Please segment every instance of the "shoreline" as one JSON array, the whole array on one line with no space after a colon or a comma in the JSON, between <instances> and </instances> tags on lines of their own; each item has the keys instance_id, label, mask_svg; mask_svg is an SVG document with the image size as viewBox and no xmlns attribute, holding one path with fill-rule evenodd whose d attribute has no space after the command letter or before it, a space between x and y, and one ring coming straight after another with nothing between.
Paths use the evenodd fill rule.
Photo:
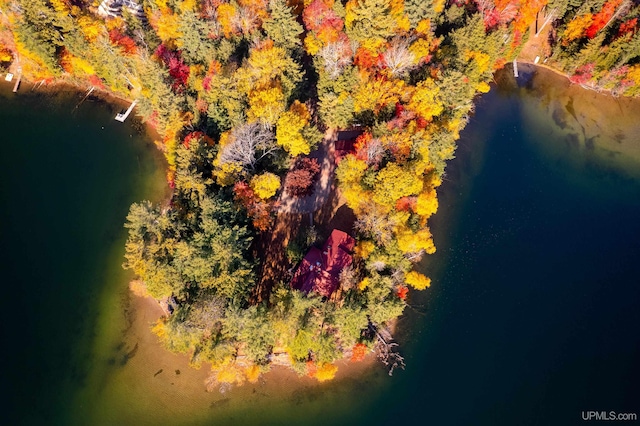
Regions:
<instances>
[{"instance_id":1,"label":"shoreline","mask_svg":"<svg viewBox=\"0 0 640 426\"><path fill-rule=\"evenodd\" d=\"M388 376L383 368L373 368L377 363L374 353L369 355L361 362L350 362L345 359L336 362L338 369L335 379L324 382L305 376L300 376L288 367L273 366L254 383L245 381L242 385L227 386L218 384L211 392L206 391L205 381L210 374L210 365L205 363L198 369L189 366L189 355L171 352L163 346L158 337L151 332L151 325L164 313L153 298L136 296L128 289L122 289L126 294L122 306L126 320L117 340L112 342L120 348L116 362L100 374L100 389L86 389L79 401L92 401L99 395L101 402L95 406L86 405L86 411L79 414L85 420L90 417L97 424L127 424L142 415L149 416L148 407L171 407L171 418L157 419L173 424L176 418L183 416L193 418L195 413L206 418L213 408L222 415L235 412L250 401L266 410L270 407L316 393L324 394L327 387L331 389L349 387L355 383L371 380L375 376ZM108 412L108 407L115 405L128 408L117 413ZM133 400L139 400L139 395L145 395L145 404L129 404Z\"/></svg>"},{"instance_id":2,"label":"shoreline","mask_svg":"<svg viewBox=\"0 0 640 426\"><path fill-rule=\"evenodd\" d=\"M23 76L17 92L11 94L18 97L22 91L27 90L24 86L29 85L29 94L34 94L49 95L64 92L73 92L79 95L86 95L92 86L95 89L88 95L87 99L92 97L111 106L115 106L124 109L130 106L133 100L117 94L110 90L88 85L82 85L64 78L58 78L48 82L45 80L33 81ZM162 137L154 127L142 119L134 110L132 116L128 117L137 121L144 130L145 134L154 143L163 139ZM14 82L4 82L4 76L1 80L3 84L13 87Z\"/></svg>"},{"instance_id":3,"label":"shoreline","mask_svg":"<svg viewBox=\"0 0 640 426\"><path fill-rule=\"evenodd\" d=\"M163 347L151 330L150 323L145 324L139 321L156 321L163 313L159 304L153 298L147 298L143 300L139 297L129 293L131 300L130 307L135 318L133 322L138 326L131 326L138 341L143 342L140 346L138 352L140 356L146 352L149 357L158 361L162 364L166 363L179 365L174 370L190 370L196 372L194 376L199 378L194 382L200 389L204 389L204 381L208 374L201 373L209 368L204 367L197 371L189 366L185 355L176 354ZM287 367L274 365L271 370L260 378L260 383L272 382L277 383L288 382L289 387L297 388L308 386L310 382L318 384L317 380L299 376ZM335 379L329 382L339 381L355 374L359 375L371 370L376 361L374 354L369 354L363 361L356 363L350 362L344 358L336 362L339 368ZM67 90L81 94L89 90L74 83L63 80L57 80L33 89L39 83L34 83L28 80L23 80L22 85L28 84L32 86L31 94L47 95ZM131 101L115 94L98 88L90 95L103 102L113 105L122 106ZM567 74L544 64L536 64L525 60L519 62L538 68L546 70L566 79L569 87L582 91L585 87L570 82ZM151 140L158 135L154 128L145 123L142 123L146 135ZM608 91L599 91L599 95L619 99ZM129 331L124 333L126 340ZM250 383L243 387L251 387ZM165 196L164 203L169 198ZM19 91L13 95L20 95ZM631 100L635 98L623 98ZM145 349L144 345L150 346ZM139 120L138 116L134 118Z\"/></svg>"}]
</instances>

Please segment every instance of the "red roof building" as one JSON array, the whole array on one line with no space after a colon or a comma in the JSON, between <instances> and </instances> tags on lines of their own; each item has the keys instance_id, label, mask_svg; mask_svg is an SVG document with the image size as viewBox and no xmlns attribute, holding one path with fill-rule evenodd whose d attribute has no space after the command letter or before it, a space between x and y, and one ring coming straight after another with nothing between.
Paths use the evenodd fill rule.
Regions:
<instances>
[{"instance_id":1,"label":"red roof building","mask_svg":"<svg viewBox=\"0 0 640 426\"><path fill-rule=\"evenodd\" d=\"M328 298L338 288L340 271L352 263L352 252L355 246L355 240L345 232L334 229L329 238L325 243L321 251L313 246L305 256L298 267L291 281L291 287L307 293L312 291Z\"/></svg>"}]
</instances>

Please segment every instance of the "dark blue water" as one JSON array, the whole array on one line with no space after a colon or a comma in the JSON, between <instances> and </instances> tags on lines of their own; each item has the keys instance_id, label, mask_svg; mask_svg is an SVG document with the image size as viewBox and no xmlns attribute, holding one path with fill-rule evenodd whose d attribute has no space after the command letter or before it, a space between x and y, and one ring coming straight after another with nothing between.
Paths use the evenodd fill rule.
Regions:
<instances>
[{"instance_id":1,"label":"dark blue water","mask_svg":"<svg viewBox=\"0 0 640 426\"><path fill-rule=\"evenodd\" d=\"M433 227L439 252L436 258L442 265L431 293L413 301L420 305L408 315L411 325L404 328L409 365L374 407L376 421L403 424L470 425L554 425L582 424L581 412L590 410L640 413L640 182L629 177L629 171L601 164L597 158L559 158L550 163L544 149L550 144L566 144L562 139L549 141L550 129L544 126L532 129L525 124L527 115L543 109L539 91L508 86L484 96L462 137L458 160L453 161L448 182L443 185L443 208Z\"/></svg>"},{"instance_id":2,"label":"dark blue water","mask_svg":"<svg viewBox=\"0 0 640 426\"><path fill-rule=\"evenodd\" d=\"M91 345L94 339L99 298L112 269L119 268L119 263L107 262L114 252L123 253L124 220L131 202L153 195L151 178L161 179L161 165L155 157L155 148L129 124L123 125L112 120L115 112L102 103L90 99L75 108L83 96L71 92L52 96L36 96L24 86L18 95L12 95L4 85L0 89L0 127L2 151L0 161L0 278L2 283L1 324L2 337L1 362L2 424L64 424L74 392L83 386L91 364Z\"/></svg>"}]
</instances>

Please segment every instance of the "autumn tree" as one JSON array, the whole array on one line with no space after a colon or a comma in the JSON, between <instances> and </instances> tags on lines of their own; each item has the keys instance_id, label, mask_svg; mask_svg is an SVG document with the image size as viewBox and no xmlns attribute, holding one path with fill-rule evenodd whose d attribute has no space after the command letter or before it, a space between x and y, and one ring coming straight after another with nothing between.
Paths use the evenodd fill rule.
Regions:
<instances>
[{"instance_id":1,"label":"autumn tree","mask_svg":"<svg viewBox=\"0 0 640 426\"><path fill-rule=\"evenodd\" d=\"M269 5L270 16L264 21L263 26L268 36L274 41L275 45L289 50L293 49L301 45L300 35L302 34L303 30L302 26L296 21L291 9L285 0L270 0Z\"/></svg>"},{"instance_id":2,"label":"autumn tree","mask_svg":"<svg viewBox=\"0 0 640 426\"><path fill-rule=\"evenodd\" d=\"M311 147L308 141L306 141L302 130L309 124L310 114L305 105L296 100L291 106L289 111L282 113L278 119L276 129L276 140L277 144L284 148L293 157L303 154L309 154Z\"/></svg>"},{"instance_id":3,"label":"autumn tree","mask_svg":"<svg viewBox=\"0 0 640 426\"><path fill-rule=\"evenodd\" d=\"M231 131L222 143L218 160L220 164L225 164L229 163L236 164L246 169L253 170L257 162L271 154L275 151L276 147L273 133L269 130L265 128L257 122L250 122L236 128Z\"/></svg>"},{"instance_id":4,"label":"autumn tree","mask_svg":"<svg viewBox=\"0 0 640 426\"><path fill-rule=\"evenodd\" d=\"M416 58L413 52L409 48L409 40L405 38L394 38L385 51L382 56L385 69L389 72L392 77L396 78L401 76L416 66Z\"/></svg>"},{"instance_id":5,"label":"autumn tree","mask_svg":"<svg viewBox=\"0 0 640 426\"><path fill-rule=\"evenodd\" d=\"M398 23L392 14L392 5L390 0L349 0L346 5L346 12L345 23L346 31L350 39L361 43L362 45L375 51L384 43L387 38L393 35L398 27Z\"/></svg>"},{"instance_id":6,"label":"autumn tree","mask_svg":"<svg viewBox=\"0 0 640 426\"><path fill-rule=\"evenodd\" d=\"M431 286L431 279L416 271L412 271L407 273L405 277L406 283L418 290L423 290Z\"/></svg>"},{"instance_id":7,"label":"autumn tree","mask_svg":"<svg viewBox=\"0 0 640 426\"><path fill-rule=\"evenodd\" d=\"M312 158L299 158L295 163L292 169L287 174L285 178L285 190L291 195L299 197L308 195L312 192L313 186L316 181L321 169L321 168L316 159Z\"/></svg>"},{"instance_id":8,"label":"autumn tree","mask_svg":"<svg viewBox=\"0 0 640 426\"><path fill-rule=\"evenodd\" d=\"M440 88L433 79L428 78L417 84L415 89L407 106L407 108L413 111L426 120L430 120L434 117L439 115L445 110L440 92Z\"/></svg>"},{"instance_id":9,"label":"autumn tree","mask_svg":"<svg viewBox=\"0 0 640 426\"><path fill-rule=\"evenodd\" d=\"M280 187L280 178L276 175L268 172L252 177L250 185L257 197L264 200L268 199L274 196Z\"/></svg>"},{"instance_id":10,"label":"autumn tree","mask_svg":"<svg viewBox=\"0 0 640 426\"><path fill-rule=\"evenodd\" d=\"M322 48L318 53L318 57L322 59L325 73L332 79L337 78L347 66L351 65L353 53L349 41L344 37L334 42L329 43Z\"/></svg>"},{"instance_id":11,"label":"autumn tree","mask_svg":"<svg viewBox=\"0 0 640 426\"><path fill-rule=\"evenodd\" d=\"M375 77L363 72L360 77L362 81L354 95L354 110L356 113L368 110L372 111L376 114L380 113L383 108L390 105L394 105L407 95L407 91L403 80L391 80L381 76Z\"/></svg>"},{"instance_id":12,"label":"autumn tree","mask_svg":"<svg viewBox=\"0 0 640 426\"><path fill-rule=\"evenodd\" d=\"M424 183L419 179L417 179L414 170L403 168L394 163L390 163L377 174L375 180L373 200L380 205L389 207L394 206L396 201L402 197L419 193L422 189Z\"/></svg>"}]
</instances>

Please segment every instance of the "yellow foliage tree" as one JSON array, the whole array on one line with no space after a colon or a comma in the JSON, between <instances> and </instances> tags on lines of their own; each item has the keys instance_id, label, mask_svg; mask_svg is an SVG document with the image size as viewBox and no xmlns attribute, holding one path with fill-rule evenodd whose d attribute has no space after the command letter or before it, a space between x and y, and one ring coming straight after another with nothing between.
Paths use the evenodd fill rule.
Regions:
<instances>
[{"instance_id":1,"label":"yellow foliage tree","mask_svg":"<svg viewBox=\"0 0 640 426\"><path fill-rule=\"evenodd\" d=\"M152 328L151 331L156 335L162 340L166 337L167 333L167 330L165 321L161 318L162 319L158 319Z\"/></svg>"},{"instance_id":2,"label":"yellow foliage tree","mask_svg":"<svg viewBox=\"0 0 640 426\"><path fill-rule=\"evenodd\" d=\"M367 259L371 253L375 250L375 245L372 241L366 240L364 240L359 242L355 248L355 254L362 259Z\"/></svg>"},{"instance_id":3,"label":"yellow foliage tree","mask_svg":"<svg viewBox=\"0 0 640 426\"><path fill-rule=\"evenodd\" d=\"M279 116L284 110L284 95L279 85L273 87L251 91L249 95L249 109L247 112L248 121L258 120L269 127L275 124Z\"/></svg>"},{"instance_id":4,"label":"yellow foliage tree","mask_svg":"<svg viewBox=\"0 0 640 426\"><path fill-rule=\"evenodd\" d=\"M570 42L577 39L581 38L584 34L587 28L592 24L593 18L593 14L584 14L586 15L579 16L573 19L567 26L565 31L563 35L563 44L566 45Z\"/></svg>"},{"instance_id":5,"label":"yellow foliage tree","mask_svg":"<svg viewBox=\"0 0 640 426\"><path fill-rule=\"evenodd\" d=\"M477 51L465 51L465 58L473 63L476 71L479 75L485 72L490 69L491 63L491 59L489 55L483 52Z\"/></svg>"},{"instance_id":6,"label":"yellow foliage tree","mask_svg":"<svg viewBox=\"0 0 640 426\"><path fill-rule=\"evenodd\" d=\"M375 181L373 200L380 205L388 207L395 206L396 201L403 197L419 193L423 188L423 181L417 178L413 170L408 168L403 168L394 163L390 163L377 174Z\"/></svg>"},{"instance_id":7,"label":"yellow foliage tree","mask_svg":"<svg viewBox=\"0 0 640 426\"><path fill-rule=\"evenodd\" d=\"M180 10L184 13L185 12L192 11L196 11L198 5L198 1L196 0L185 0L181 2L180 1L178 6Z\"/></svg>"},{"instance_id":8,"label":"yellow foliage tree","mask_svg":"<svg viewBox=\"0 0 640 426\"><path fill-rule=\"evenodd\" d=\"M364 291L370 284L370 278L368 277L363 278L358 284L358 288L360 291Z\"/></svg>"},{"instance_id":9,"label":"yellow foliage tree","mask_svg":"<svg viewBox=\"0 0 640 426\"><path fill-rule=\"evenodd\" d=\"M444 108L443 102L440 93L440 89L432 78L428 78L425 80L418 83L409 103L407 108L415 112L423 118L430 121L434 116L438 116L443 112Z\"/></svg>"},{"instance_id":10,"label":"yellow foliage tree","mask_svg":"<svg viewBox=\"0 0 640 426\"><path fill-rule=\"evenodd\" d=\"M488 93L490 90L490 86L486 82L482 81L476 85L476 90L481 93Z\"/></svg>"},{"instance_id":11,"label":"yellow foliage tree","mask_svg":"<svg viewBox=\"0 0 640 426\"><path fill-rule=\"evenodd\" d=\"M179 30L180 21L179 20L179 16L171 12L170 9L161 10L160 15L156 22L157 28L156 30L157 34L163 42L170 42L182 36L182 34Z\"/></svg>"},{"instance_id":12,"label":"yellow foliage tree","mask_svg":"<svg viewBox=\"0 0 640 426\"><path fill-rule=\"evenodd\" d=\"M265 200L274 196L280 187L280 178L276 175L272 173L267 172L260 175L257 175L252 178L250 184L251 187L259 198Z\"/></svg>"},{"instance_id":13,"label":"yellow foliage tree","mask_svg":"<svg viewBox=\"0 0 640 426\"><path fill-rule=\"evenodd\" d=\"M346 204L357 214L362 210L361 205L370 199L370 192L363 188L360 182L367 168L367 162L357 159L354 155L350 154L341 160L336 172L336 175L340 183L342 194L346 201Z\"/></svg>"},{"instance_id":14,"label":"yellow foliage tree","mask_svg":"<svg viewBox=\"0 0 640 426\"><path fill-rule=\"evenodd\" d=\"M213 175L216 179L217 183L222 186L226 186L234 184L237 180L237 176L242 172L242 166L236 163L228 162L220 164L217 160L213 162L215 167Z\"/></svg>"},{"instance_id":15,"label":"yellow foliage tree","mask_svg":"<svg viewBox=\"0 0 640 426\"><path fill-rule=\"evenodd\" d=\"M355 112L370 110L377 114L387 105L395 105L404 96L408 93L403 80L391 80L381 77L375 78L364 71L360 77L360 83L354 95L354 108Z\"/></svg>"},{"instance_id":16,"label":"yellow foliage tree","mask_svg":"<svg viewBox=\"0 0 640 426\"><path fill-rule=\"evenodd\" d=\"M10 51L1 46L0 47L0 62L11 62L13 59L13 57Z\"/></svg>"},{"instance_id":17,"label":"yellow foliage tree","mask_svg":"<svg viewBox=\"0 0 640 426\"><path fill-rule=\"evenodd\" d=\"M332 364L326 363L325 364L319 365L313 376L316 379L320 382L323 382L328 380L332 380L335 376L336 372L338 371L338 367Z\"/></svg>"},{"instance_id":18,"label":"yellow foliage tree","mask_svg":"<svg viewBox=\"0 0 640 426\"><path fill-rule=\"evenodd\" d=\"M417 253L423 250L429 254L435 253L436 249L433 241L431 232L428 228L424 228L415 233L406 227L398 232L397 237L398 248L404 253Z\"/></svg>"},{"instance_id":19,"label":"yellow foliage tree","mask_svg":"<svg viewBox=\"0 0 640 426\"><path fill-rule=\"evenodd\" d=\"M224 34L226 38L228 38L235 33L236 29L233 23L238 12L236 8L232 4L226 3L222 3L217 7L218 21L222 28Z\"/></svg>"},{"instance_id":20,"label":"yellow foliage tree","mask_svg":"<svg viewBox=\"0 0 640 426\"><path fill-rule=\"evenodd\" d=\"M342 184L355 183L359 182L362 178L367 168L367 165L365 161L357 159L354 155L350 154L341 160L336 172L336 175L338 179Z\"/></svg>"},{"instance_id":21,"label":"yellow foliage tree","mask_svg":"<svg viewBox=\"0 0 640 426\"><path fill-rule=\"evenodd\" d=\"M423 192L418 195L416 205L416 213L421 216L428 217L436 213L438 208L438 201L436 191L433 189Z\"/></svg>"},{"instance_id":22,"label":"yellow foliage tree","mask_svg":"<svg viewBox=\"0 0 640 426\"><path fill-rule=\"evenodd\" d=\"M409 285L418 290L423 290L431 286L431 279L422 274L415 271L411 271L405 275L405 282Z\"/></svg>"},{"instance_id":23,"label":"yellow foliage tree","mask_svg":"<svg viewBox=\"0 0 640 426\"><path fill-rule=\"evenodd\" d=\"M96 73L92 65L85 60L77 57L71 54L65 50L62 55L61 62L64 69L69 73L77 75L92 75Z\"/></svg>"},{"instance_id":24,"label":"yellow foliage tree","mask_svg":"<svg viewBox=\"0 0 640 426\"><path fill-rule=\"evenodd\" d=\"M322 47L322 42L312 34L309 34L305 37L304 42L305 48L309 55L316 55L323 46Z\"/></svg>"},{"instance_id":25,"label":"yellow foliage tree","mask_svg":"<svg viewBox=\"0 0 640 426\"><path fill-rule=\"evenodd\" d=\"M101 33L103 32L104 28L103 24L86 16L81 16L77 21L80 28L83 33L85 38L90 42L94 42Z\"/></svg>"},{"instance_id":26,"label":"yellow foliage tree","mask_svg":"<svg viewBox=\"0 0 640 426\"><path fill-rule=\"evenodd\" d=\"M424 59L430 55L432 48L432 42L429 40L423 38L419 38L409 46L409 50L414 56L414 60L416 64L420 63Z\"/></svg>"},{"instance_id":27,"label":"yellow foliage tree","mask_svg":"<svg viewBox=\"0 0 640 426\"><path fill-rule=\"evenodd\" d=\"M303 129L309 122L310 115L305 105L296 100L292 105L289 110L281 115L277 122L276 139L277 144L281 146L294 157L303 154L309 154L310 150L310 145L304 138L301 133Z\"/></svg>"},{"instance_id":28,"label":"yellow foliage tree","mask_svg":"<svg viewBox=\"0 0 640 426\"><path fill-rule=\"evenodd\" d=\"M273 80L295 65L288 56L285 49L273 45L270 41L260 48L252 49L249 58L247 62L248 66L242 70L248 73L247 78L252 88L262 88L270 85Z\"/></svg>"},{"instance_id":29,"label":"yellow foliage tree","mask_svg":"<svg viewBox=\"0 0 640 426\"><path fill-rule=\"evenodd\" d=\"M231 362L232 363L227 363L219 368L217 372L215 372L217 381L220 383L224 383L241 385L244 381L245 377L241 368L238 367L235 363Z\"/></svg>"},{"instance_id":30,"label":"yellow foliage tree","mask_svg":"<svg viewBox=\"0 0 640 426\"><path fill-rule=\"evenodd\" d=\"M342 184L342 195L344 198L348 207L351 208L356 215L360 214L363 210L363 206L368 203L371 198L371 192L366 190L358 183L352 183L346 185Z\"/></svg>"},{"instance_id":31,"label":"yellow foliage tree","mask_svg":"<svg viewBox=\"0 0 640 426\"><path fill-rule=\"evenodd\" d=\"M257 382L259 378L262 373L261 368L257 365L254 364L249 367L245 370L245 374L247 379L250 383L257 383Z\"/></svg>"}]
</instances>

